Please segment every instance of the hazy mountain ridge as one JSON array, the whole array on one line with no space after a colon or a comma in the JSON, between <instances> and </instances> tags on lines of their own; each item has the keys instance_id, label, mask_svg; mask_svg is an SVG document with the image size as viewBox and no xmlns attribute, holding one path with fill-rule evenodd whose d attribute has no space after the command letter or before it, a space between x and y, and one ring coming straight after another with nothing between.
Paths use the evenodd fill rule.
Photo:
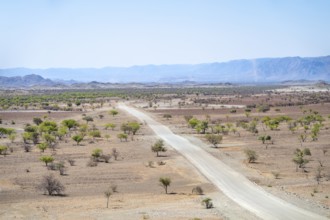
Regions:
<instances>
[{"instance_id":1,"label":"hazy mountain ridge","mask_svg":"<svg viewBox=\"0 0 330 220\"><path fill-rule=\"evenodd\" d=\"M191 81L204 83L209 82L232 82L236 83L253 82L261 83L266 82L277 82L303 79L316 81L319 80L330 81L330 56L323 57L314 57L306 58L296 57L274 58L263 58L251 60L235 60L227 62L217 63L210 63L190 65L183 64L167 65L152 65L125 67L86 68L61 68L39 69L18 68L4 69L0 69L0 76L18 76L33 74L37 74L45 78L81 81L89 82L91 81L120 83L139 82L137 83L157 82L164 83L168 82L172 83L186 81Z\"/></svg>"},{"instance_id":2,"label":"hazy mountain ridge","mask_svg":"<svg viewBox=\"0 0 330 220\"><path fill-rule=\"evenodd\" d=\"M35 74L30 74L32 75L18 76L10 77L0 76L0 86L3 87L23 87L42 86L55 86L57 83L49 79L46 79L40 76Z\"/></svg>"}]
</instances>

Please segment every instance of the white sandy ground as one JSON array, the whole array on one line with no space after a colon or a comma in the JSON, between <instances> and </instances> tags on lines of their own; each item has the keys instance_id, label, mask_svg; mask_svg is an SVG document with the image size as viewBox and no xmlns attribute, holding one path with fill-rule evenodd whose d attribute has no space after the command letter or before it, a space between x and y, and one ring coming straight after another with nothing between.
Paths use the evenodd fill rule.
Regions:
<instances>
[{"instance_id":1,"label":"white sandy ground","mask_svg":"<svg viewBox=\"0 0 330 220\"><path fill-rule=\"evenodd\" d=\"M160 137L185 157L204 175L217 187L231 199L246 209L263 219L316 219L326 219L326 218L315 213L310 212L289 203L267 192L259 186L252 182L242 175L229 167L225 164L208 153L198 146L193 144L181 136L175 134L167 127L157 122L146 114L124 104L119 104L118 107L126 111L145 123Z\"/></svg>"}]
</instances>

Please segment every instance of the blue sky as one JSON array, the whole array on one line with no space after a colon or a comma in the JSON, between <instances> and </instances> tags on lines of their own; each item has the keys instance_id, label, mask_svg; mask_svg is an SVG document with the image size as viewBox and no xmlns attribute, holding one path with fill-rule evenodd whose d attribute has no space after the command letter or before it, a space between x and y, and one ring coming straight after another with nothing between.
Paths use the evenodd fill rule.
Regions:
<instances>
[{"instance_id":1,"label":"blue sky","mask_svg":"<svg viewBox=\"0 0 330 220\"><path fill-rule=\"evenodd\" d=\"M189 64L213 62L222 62L235 59L250 59L262 57L307 56L319 56L330 55L330 1L325 0L184 0L5 0L0 0L0 68L19 67L41 68L58 67L88 67L125 66L155 64Z\"/></svg>"}]
</instances>

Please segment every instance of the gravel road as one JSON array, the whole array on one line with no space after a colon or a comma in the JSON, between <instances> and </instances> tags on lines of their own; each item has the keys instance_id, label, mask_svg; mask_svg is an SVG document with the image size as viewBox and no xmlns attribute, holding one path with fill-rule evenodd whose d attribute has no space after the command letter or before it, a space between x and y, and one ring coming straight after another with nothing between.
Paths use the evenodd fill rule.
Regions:
<instances>
[{"instance_id":1,"label":"gravel road","mask_svg":"<svg viewBox=\"0 0 330 220\"><path fill-rule=\"evenodd\" d=\"M196 145L193 144L186 139L173 133L169 128L156 121L144 113L132 107L130 107L124 104L119 104L118 107L126 111L148 125L155 133L158 136L180 153L188 160L204 175L217 187L231 199L241 206L255 214L262 219L294 220L299 219L301 220L306 219L328 219L321 216L298 207L291 204L267 192L256 184L250 181L241 174L235 171L222 162L205 151Z\"/></svg>"}]
</instances>

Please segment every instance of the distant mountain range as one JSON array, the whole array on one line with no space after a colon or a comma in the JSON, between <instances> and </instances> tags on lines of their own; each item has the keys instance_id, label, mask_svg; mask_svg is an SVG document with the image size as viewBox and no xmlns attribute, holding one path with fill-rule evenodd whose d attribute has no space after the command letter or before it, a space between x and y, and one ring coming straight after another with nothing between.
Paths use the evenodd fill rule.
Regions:
<instances>
[{"instance_id":1,"label":"distant mountain range","mask_svg":"<svg viewBox=\"0 0 330 220\"><path fill-rule=\"evenodd\" d=\"M0 76L0 86L3 88L8 88L12 87L16 88L23 87L44 86L55 86L56 84L57 83L49 79L45 79L38 75L32 74L30 75L22 76L18 76L10 77Z\"/></svg>"},{"instance_id":2,"label":"distant mountain range","mask_svg":"<svg viewBox=\"0 0 330 220\"><path fill-rule=\"evenodd\" d=\"M148 83L152 82L161 83L176 83L186 81L202 83L222 83L226 82L235 83L267 83L287 81L306 80L310 80L315 81L319 80L330 81L330 56L325 56L321 57L312 57L306 58L296 57L274 58L264 58L249 60L237 60L219 63L210 63L190 65L185 65L181 64L175 65L152 65L124 67L86 68L61 68L39 69L20 68L0 69L0 76L10 77L15 76L23 76L36 74L31 76L19 78L6 78L1 77L1 81L0 85L9 84L14 81L16 85L34 85L38 80L42 80L36 85L73 84L77 82L89 82L94 81L101 82L124 83L136 82L137 83ZM48 79L40 79L40 76Z\"/></svg>"}]
</instances>

